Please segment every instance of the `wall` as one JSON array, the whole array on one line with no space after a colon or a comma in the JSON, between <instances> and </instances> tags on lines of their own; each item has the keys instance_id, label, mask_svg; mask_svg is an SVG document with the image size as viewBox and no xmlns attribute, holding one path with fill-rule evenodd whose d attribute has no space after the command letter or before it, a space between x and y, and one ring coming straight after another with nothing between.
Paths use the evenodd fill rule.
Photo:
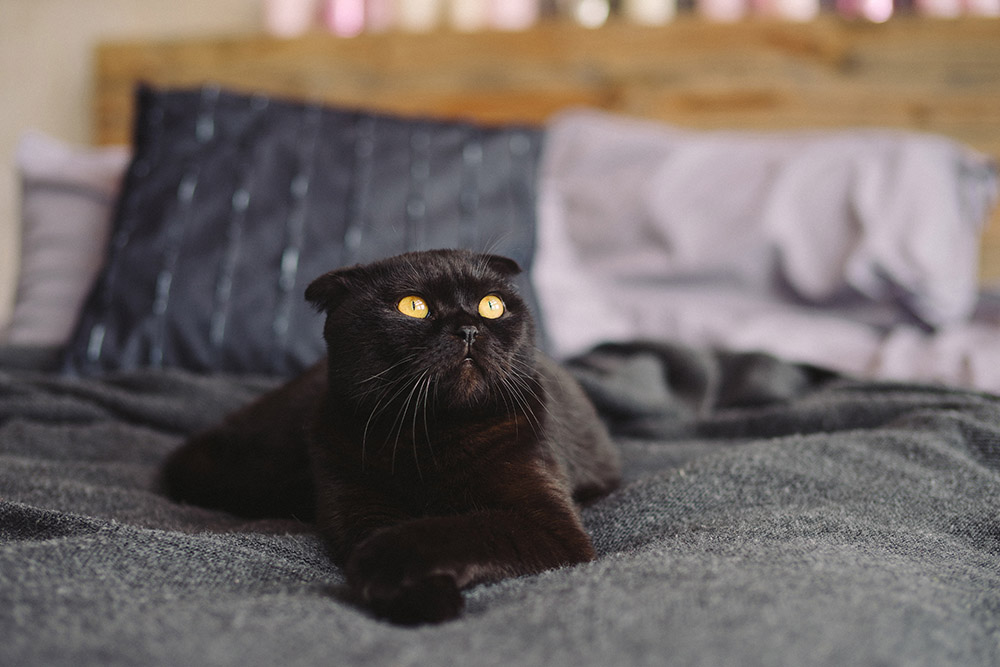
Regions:
<instances>
[{"instance_id":1,"label":"wall","mask_svg":"<svg viewBox=\"0 0 1000 667\"><path fill-rule=\"evenodd\" d=\"M91 143L92 50L95 44L102 39L171 37L181 35L247 33L258 29L260 12L258 0L0 0L0 90L4 91L0 98L0 329L8 318L15 286L19 243L18 214L19 185L13 166L13 156L18 139L25 129L34 128L73 143Z\"/></svg>"}]
</instances>

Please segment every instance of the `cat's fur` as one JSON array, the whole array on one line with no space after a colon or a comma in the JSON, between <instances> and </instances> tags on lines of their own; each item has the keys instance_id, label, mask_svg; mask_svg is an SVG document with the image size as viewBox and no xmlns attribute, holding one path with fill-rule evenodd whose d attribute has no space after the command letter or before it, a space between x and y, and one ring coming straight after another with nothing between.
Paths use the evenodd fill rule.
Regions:
<instances>
[{"instance_id":1,"label":"cat's fur","mask_svg":"<svg viewBox=\"0 0 1000 667\"><path fill-rule=\"evenodd\" d=\"M434 622L457 616L464 603L459 590L477 582L531 573L591 560L595 554L574 503L609 491L619 482L619 457L589 402L571 376L535 349L532 317L509 279L520 270L514 261L497 256L447 250L413 253L325 274L310 284L305 297L326 314L327 360L189 441L169 458L163 475L171 497L248 516L293 516L314 520L335 561L343 565L349 585L377 614L402 623ZM420 295L429 305L430 317L416 320L397 311L397 303L407 295ZM476 312L481 297L498 294L507 308L499 319L486 319Z\"/></svg>"}]
</instances>

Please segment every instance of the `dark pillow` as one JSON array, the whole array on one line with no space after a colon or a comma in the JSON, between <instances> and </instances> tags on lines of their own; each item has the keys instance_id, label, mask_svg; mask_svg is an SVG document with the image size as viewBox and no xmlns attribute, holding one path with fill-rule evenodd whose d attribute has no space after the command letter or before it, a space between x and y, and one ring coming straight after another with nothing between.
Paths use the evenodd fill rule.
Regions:
<instances>
[{"instance_id":1,"label":"dark pillow","mask_svg":"<svg viewBox=\"0 0 1000 667\"><path fill-rule=\"evenodd\" d=\"M85 374L144 367L178 367L194 370L289 374L302 370L323 354L322 320L303 299L304 289L316 276L335 268L415 249L466 247L511 256L527 270L520 285L533 308L535 303L528 278L534 249L536 167L543 135L540 129L524 127L483 127L467 123L397 117L234 93L214 87L189 90L156 90L144 86L138 90L134 154L117 209L106 263L87 301L64 357L67 372Z\"/></svg>"}]
</instances>

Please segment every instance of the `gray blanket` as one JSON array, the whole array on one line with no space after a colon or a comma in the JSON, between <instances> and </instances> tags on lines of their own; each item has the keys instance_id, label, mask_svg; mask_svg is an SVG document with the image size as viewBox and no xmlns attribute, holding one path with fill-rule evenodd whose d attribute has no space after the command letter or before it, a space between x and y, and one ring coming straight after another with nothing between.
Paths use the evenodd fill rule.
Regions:
<instances>
[{"instance_id":1,"label":"gray blanket","mask_svg":"<svg viewBox=\"0 0 1000 667\"><path fill-rule=\"evenodd\" d=\"M584 508L585 520L600 555L594 563L472 588L463 618L443 625L404 630L375 619L352 602L339 569L330 564L308 526L286 521L247 522L220 513L173 504L156 491L155 472L164 455L190 433L275 383L273 379L146 371L85 381L22 371L0 372L0 665L463 665L925 665L1000 665L1000 398L926 387L851 382L761 356L716 354L668 346L634 345L599 349L574 365L623 447L627 478L619 491Z\"/></svg>"}]
</instances>

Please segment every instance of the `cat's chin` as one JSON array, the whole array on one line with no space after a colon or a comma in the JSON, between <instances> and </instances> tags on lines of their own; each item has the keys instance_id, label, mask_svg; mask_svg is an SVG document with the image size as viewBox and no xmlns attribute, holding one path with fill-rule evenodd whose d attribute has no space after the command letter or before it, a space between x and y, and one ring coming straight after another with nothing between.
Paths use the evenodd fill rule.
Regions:
<instances>
[{"instance_id":1,"label":"cat's chin","mask_svg":"<svg viewBox=\"0 0 1000 667\"><path fill-rule=\"evenodd\" d=\"M466 357L459 361L449 374L449 380L448 395L453 405L464 408L473 407L481 403L488 394L488 382L486 374L478 362L470 357Z\"/></svg>"}]
</instances>

